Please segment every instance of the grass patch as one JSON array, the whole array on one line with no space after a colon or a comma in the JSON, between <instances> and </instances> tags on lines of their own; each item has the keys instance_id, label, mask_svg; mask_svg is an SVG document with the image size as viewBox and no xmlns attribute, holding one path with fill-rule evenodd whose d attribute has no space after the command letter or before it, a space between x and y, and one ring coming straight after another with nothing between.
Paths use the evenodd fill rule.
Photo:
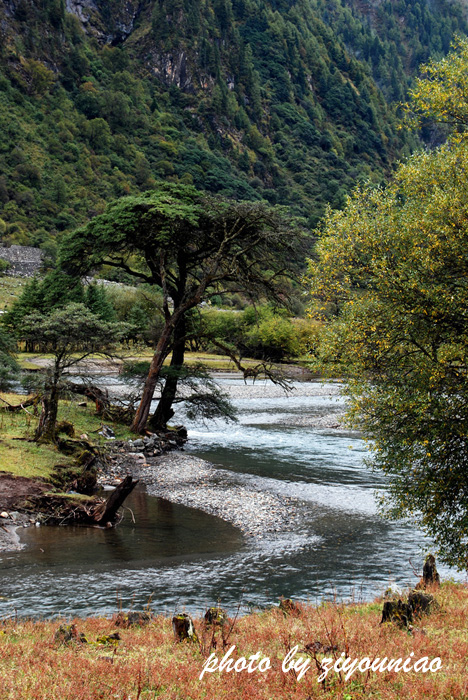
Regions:
<instances>
[{"instance_id":1,"label":"grass patch","mask_svg":"<svg viewBox=\"0 0 468 700\"><path fill-rule=\"evenodd\" d=\"M201 363L205 364L208 370L219 371L238 372L239 370L229 357L221 355L199 352L185 352L185 362L188 364ZM114 370L122 364L123 361L133 361L144 360L151 361L154 353L150 348L133 351L126 347L118 351L117 349L117 355L121 355L123 360L116 359L112 364ZM53 359L53 355L49 354L28 353L20 351L18 355L18 362L26 369L38 369L45 366L39 362ZM243 358L242 365L246 367L251 367L259 364L260 360ZM84 362L95 360L105 363L105 359L99 355L90 355ZM170 356L165 359L164 363L166 366L170 364L171 358ZM305 361L309 358L301 358Z\"/></svg>"},{"instance_id":2,"label":"grass patch","mask_svg":"<svg viewBox=\"0 0 468 700\"><path fill-rule=\"evenodd\" d=\"M73 459L58 451L54 445L38 445L32 441L39 417L32 415L32 408L28 407L28 414L24 411L17 413L0 413L0 469L13 475L34 478L50 479L56 464L73 465ZM85 408L77 405L78 401L63 401L59 403L58 421L67 420L74 424L76 437L85 433L94 444L104 444L109 442L97 433L102 425L101 418L95 414L94 404L89 402ZM129 439L132 435L126 426L108 421L104 422L114 430L117 439ZM0 393L0 397L12 404L18 404L27 397L14 394Z\"/></svg>"},{"instance_id":3,"label":"grass patch","mask_svg":"<svg viewBox=\"0 0 468 700\"><path fill-rule=\"evenodd\" d=\"M0 310L3 311L7 310L20 296L27 281L22 278L6 276L0 276Z\"/></svg>"}]
</instances>

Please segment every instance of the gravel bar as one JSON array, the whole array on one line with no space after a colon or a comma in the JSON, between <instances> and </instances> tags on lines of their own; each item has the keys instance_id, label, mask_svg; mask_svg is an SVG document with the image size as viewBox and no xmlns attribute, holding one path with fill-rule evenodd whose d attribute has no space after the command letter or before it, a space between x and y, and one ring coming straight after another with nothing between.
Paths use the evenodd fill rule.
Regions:
<instances>
[{"instance_id":1,"label":"gravel bar","mask_svg":"<svg viewBox=\"0 0 468 700\"><path fill-rule=\"evenodd\" d=\"M298 514L294 500L283 497L243 484L235 473L214 466L208 462L197 457L176 452L170 452L160 457L147 458L142 454L127 453L104 479L103 483L115 483L115 479L122 478L125 473L130 473L145 484L148 494L166 499L172 502L199 509L210 514L217 516L239 528L246 537L261 537L267 533L278 532L291 529L294 525Z\"/></svg>"}]
</instances>

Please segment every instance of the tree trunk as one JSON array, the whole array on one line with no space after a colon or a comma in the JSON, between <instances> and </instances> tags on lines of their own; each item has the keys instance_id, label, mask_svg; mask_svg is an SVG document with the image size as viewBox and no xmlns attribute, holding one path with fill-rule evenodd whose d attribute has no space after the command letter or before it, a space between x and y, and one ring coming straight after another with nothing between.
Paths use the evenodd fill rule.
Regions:
<instances>
[{"instance_id":1,"label":"tree trunk","mask_svg":"<svg viewBox=\"0 0 468 700\"><path fill-rule=\"evenodd\" d=\"M42 398L42 408L40 417L34 439L36 442L47 443L52 443L56 441L56 428L58 408L58 390L57 385L54 384L46 394Z\"/></svg>"},{"instance_id":2,"label":"tree trunk","mask_svg":"<svg viewBox=\"0 0 468 700\"><path fill-rule=\"evenodd\" d=\"M169 350L169 344L174 327L173 316L169 322L167 322L163 332L159 340L152 360L140 403L131 426L130 431L137 433L141 433L145 430L156 385L162 367Z\"/></svg>"},{"instance_id":3,"label":"tree trunk","mask_svg":"<svg viewBox=\"0 0 468 700\"><path fill-rule=\"evenodd\" d=\"M172 406L176 397L178 382L178 372L184 364L186 324L183 316L174 331L174 345L171 359L170 368L173 372L167 378L165 382L163 391L155 412L149 421L149 426L155 430L165 430L167 426L168 421L173 417L174 413Z\"/></svg>"},{"instance_id":4,"label":"tree trunk","mask_svg":"<svg viewBox=\"0 0 468 700\"><path fill-rule=\"evenodd\" d=\"M130 475L127 475L123 481L118 485L108 498L93 514L93 521L100 525L105 526L109 523L114 523L116 518L117 512L125 500L130 494L138 483L138 479L134 481Z\"/></svg>"}]
</instances>

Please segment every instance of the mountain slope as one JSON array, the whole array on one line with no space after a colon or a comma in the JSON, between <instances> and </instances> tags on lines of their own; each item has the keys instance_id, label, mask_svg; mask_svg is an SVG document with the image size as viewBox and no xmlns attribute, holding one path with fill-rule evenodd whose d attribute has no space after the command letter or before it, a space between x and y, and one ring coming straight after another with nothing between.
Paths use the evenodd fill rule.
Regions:
<instances>
[{"instance_id":1,"label":"mountain slope","mask_svg":"<svg viewBox=\"0 0 468 700\"><path fill-rule=\"evenodd\" d=\"M262 198L288 205L314 225L327 202L340 207L346 192L362 179L384 179L395 160L415 145L414 137L398 129L392 99L401 99L418 61L446 52L453 32L467 29L463 7L447 0L413 3L408 1L316 0L119 0L0 0L0 115L4 127L0 131L0 234L5 242L31 243L53 248L55 237L102 210L107 200L152 186L159 177L193 183L198 187L238 198Z\"/></svg>"}]
</instances>

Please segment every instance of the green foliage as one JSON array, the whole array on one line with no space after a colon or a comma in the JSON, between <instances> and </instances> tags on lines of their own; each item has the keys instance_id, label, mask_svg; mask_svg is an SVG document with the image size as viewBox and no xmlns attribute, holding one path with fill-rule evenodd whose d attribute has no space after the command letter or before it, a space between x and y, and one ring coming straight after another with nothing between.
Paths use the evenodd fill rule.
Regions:
<instances>
[{"instance_id":1,"label":"green foliage","mask_svg":"<svg viewBox=\"0 0 468 700\"><path fill-rule=\"evenodd\" d=\"M0 329L0 390L7 391L11 386L14 381L18 379L19 371L19 366L15 358L15 344L12 338L2 329Z\"/></svg>"},{"instance_id":2,"label":"green foliage","mask_svg":"<svg viewBox=\"0 0 468 700\"><path fill-rule=\"evenodd\" d=\"M105 321L116 321L116 315L113 307L106 293L106 290L103 284L95 283L91 283L86 288L84 296L84 302L87 308L94 314Z\"/></svg>"},{"instance_id":3,"label":"green foliage","mask_svg":"<svg viewBox=\"0 0 468 700\"><path fill-rule=\"evenodd\" d=\"M304 319L292 319L287 316L284 310L274 309L269 306L265 305L257 307L248 307L242 313L228 310L207 309L202 311L198 333L199 341L202 348L208 351L223 353L222 347L216 346L216 341L220 341L224 345L243 356L264 360L279 361L298 357L306 353L311 339L316 334L316 324Z\"/></svg>"},{"instance_id":4,"label":"green foliage","mask_svg":"<svg viewBox=\"0 0 468 700\"><path fill-rule=\"evenodd\" d=\"M467 424L468 384L468 326L466 309L468 305L468 141L456 133L446 145L430 153L421 153L400 167L394 181L385 189L358 189L342 213L329 212L322 228L317 261L310 264L310 283L317 303L316 314L332 316L315 348L316 366L334 373L349 375L350 421L371 439L372 463L391 477L382 502L387 513L394 517L411 516L435 541L445 562L465 570L468 559L468 500L466 474L468 459ZM455 81L465 47L458 45L456 54L432 69L426 83L418 92L426 105L431 88L435 89L432 103L441 114L451 108L452 92L442 89L447 75Z\"/></svg>"},{"instance_id":5,"label":"green foliage","mask_svg":"<svg viewBox=\"0 0 468 700\"><path fill-rule=\"evenodd\" d=\"M78 356L83 357L93 353L103 352L118 341L126 330L122 324L110 323L101 319L80 303L70 303L61 308L57 308L49 314L34 313L27 315L23 320L21 330L21 338L31 342L57 357L61 367L69 367L80 361Z\"/></svg>"},{"instance_id":6,"label":"green foliage","mask_svg":"<svg viewBox=\"0 0 468 700\"><path fill-rule=\"evenodd\" d=\"M398 127L394 109L385 100L405 98L408 77L420 61L447 50L453 31L466 29L466 23L455 4L445 2L384 2L367 12L357 0L304 0L272 6L260 0L244 0L240 3L152 1L145 4L126 43L121 45L122 3L99 3L91 14L85 35L76 17L66 13L58 0L46 12L42 3L20 3L14 15L5 9L0 59L0 113L5 126L0 135L0 217L7 223L6 241L30 243L41 229L56 237L88 221L112 199L152 188L158 178L185 183L223 196L285 204L315 225L328 202L339 208L355 182L381 181L390 170L392 161L414 145L414 139ZM114 46L95 40L94 35L112 37Z\"/></svg>"},{"instance_id":7,"label":"green foliage","mask_svg":"<svg viewBox=\"0 0 468 700\"><path fill-rule=\"evenodd\" d=\"M35 436L36 441L53 443L56 439L56 425L61 382L64 372L90 355L103 353L108 354L113 350L117 342L123 339L128 329L122 324L112 323L103 320L80 303L69 303L46 314L37 312L24 316L18 333L20 338L30 346L52 354L53 358L52 364L47 371L45 381L45 389L42 395L42 410Z\"/></svg>"},{"instance_id":8,"label":"green foliage","mask_svg":"<svg viewBox=\"0 0 468 700\"><path fill-rule=\"evenodd\" d=\"M41 279L35 277L28 281L24 286L21 294L2 318L2 324L17 335L21 333L24 318L30 314L37 313L46 315L71 303L83 303L93 314L106 321L113 321L117 318L114 309L104 286L98 283L92 283L85 288L79 279L71 277L60 270L54 269L49 272Z\"/></svg>"},{"instance_id":9,"label":"green foliage","mask_svg":"<svg viewBox=\"0 0 468 700\"><path fill-rule=\"evenodd\" d=\"M446 58L439 62L434 61L421 68L422 77L416 80L413 88L410 92L411 101L407 108L417 118L420 123L428 120L446 124L458 132L462 133L466 131L468 124L468 77L467 73L468 57L468 39L458 37L452 46L452 51Z\"/></svg>"},{"instance_id":10,"label":"green foliage","mask_svg":"<svg viewBox=\"0 0 468 700\"><path fill-rule=\"evenodd\" d=\"M10 269L11 265L8 261L1 258L0 259L0 276L2 276Z\"/></svg>"},{"instance_id":11,"label":"green foliage","mask_svg":"<svg viewBox=\"0 0 468 700\"><path fill-rule=\"evenodd\" d=\"M254 296L261 289L274 295L294 267L294 263L303 240L303 234L298 225L283 209L262 203L238 202L207 196L192 186L160 182L156 190L139 195L122 198L109 204L104 213L97 216L86 226L76 230L63 239L59 259L60 265L65 272L77 276L104 265L118 268L137 280L164 288L165 303L169 295L177 308L182 302L188 309L198 305L207 297L225 289L226 282L235 282ZM288 256L287 263L282 260Z\"/></svg>"}]
</instances>

